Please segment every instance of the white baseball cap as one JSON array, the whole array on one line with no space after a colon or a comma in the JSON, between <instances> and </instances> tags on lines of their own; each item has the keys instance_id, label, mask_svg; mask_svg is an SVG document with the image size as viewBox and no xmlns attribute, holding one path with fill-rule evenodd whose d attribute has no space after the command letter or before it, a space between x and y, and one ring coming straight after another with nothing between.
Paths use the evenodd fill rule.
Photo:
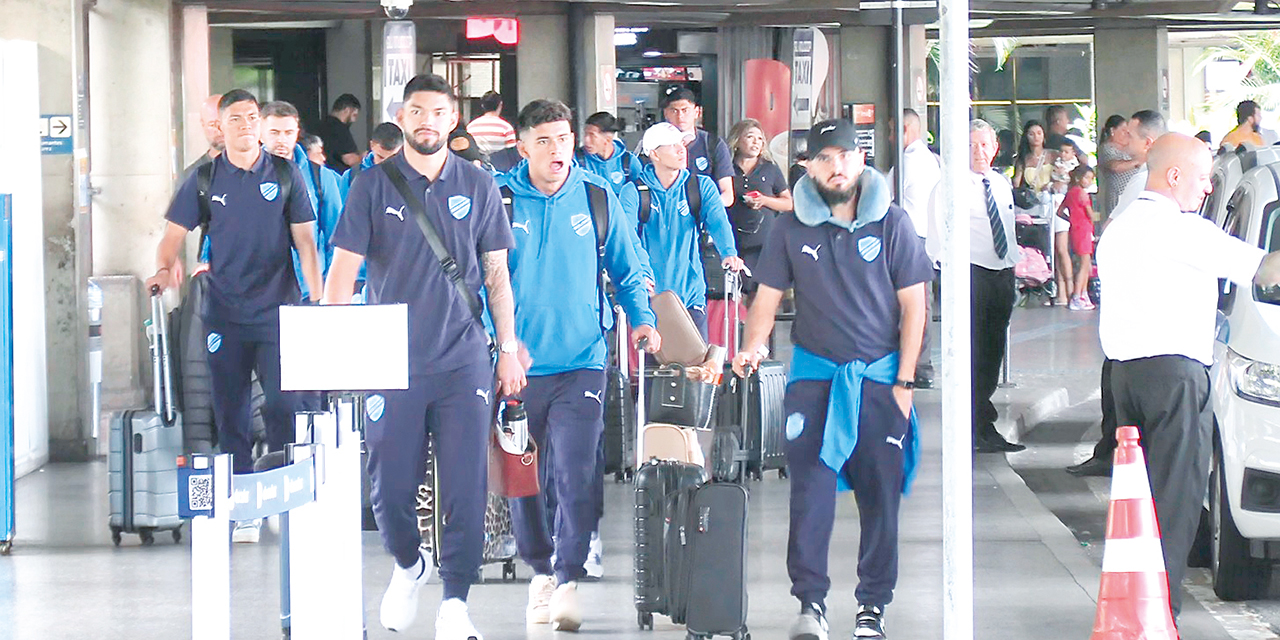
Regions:
<instances>
[{"instance_id":1,"label":"white baseball cap","mask_svg":"<svg viewBox=\"0 0 1280 640\"><path fill-rule=\"evenodd\" d=\"M650 155L657 147L668 145L683 144L696 136L692 133L681 132L676 126L666 122L662 122L654 125L644 132L641 142L641 150L643 154Z\"/></svg>"}]
</instances>

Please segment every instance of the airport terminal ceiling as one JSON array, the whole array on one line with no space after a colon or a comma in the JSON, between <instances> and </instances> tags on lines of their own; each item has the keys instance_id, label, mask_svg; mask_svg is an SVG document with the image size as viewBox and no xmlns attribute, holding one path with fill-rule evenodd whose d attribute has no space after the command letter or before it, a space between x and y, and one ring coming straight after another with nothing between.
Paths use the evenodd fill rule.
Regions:
<instances>
[{"instance_id":1,"label":"airport terminal ceiling","mask_svg":"<svg viewBox=\"0 0 1280 640\"><path fill-rule=\"evenodd\" d=\"M411 18L453 18L566 13L571 5L584 11L615 14L618 25L725 26L890 25L892 3L887 0L620 0L616 1L488 0L415 0L408 12ZM1121 27L1127 23L1159 21L1173 30L1226 30L1280 27L1280 0L972 0L970 9L976 36L1090 34L1098 24ZM199 4L209 7L211 24L229 24L312 21L385 17L377 0L176 0L182 4ZM905 23L934 23L937 17L936 3L929 0L904 0Z\"/></svg>"}]
</instances>

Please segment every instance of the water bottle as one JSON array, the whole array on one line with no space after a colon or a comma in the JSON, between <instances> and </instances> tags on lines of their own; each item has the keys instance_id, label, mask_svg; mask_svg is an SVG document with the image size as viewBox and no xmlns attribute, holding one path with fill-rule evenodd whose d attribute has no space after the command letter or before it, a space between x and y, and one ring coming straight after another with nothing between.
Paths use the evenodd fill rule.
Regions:
<instances>
[{"instance_id":1,"label":"water bottle","mask_svg":"<svg viewBox=\"0 0 1280 640\"><path fill-rule=\"evenodd\" d=\"M523 401L516 399L507 399L502 410L501 422L503 435L502 441L502 448L509 453L517 455L523 454L528 448L529 436L527 416Z\"/></svg>"}]
</instances>

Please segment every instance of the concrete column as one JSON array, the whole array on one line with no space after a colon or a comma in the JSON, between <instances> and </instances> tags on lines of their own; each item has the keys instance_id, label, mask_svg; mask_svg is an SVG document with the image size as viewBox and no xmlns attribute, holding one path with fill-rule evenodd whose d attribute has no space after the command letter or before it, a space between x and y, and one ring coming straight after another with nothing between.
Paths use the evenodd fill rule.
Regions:
<instances>
[{"instance_id":1,"label":"concrete column","mask_svg":"<svg viewBox=\"0 0 1280 640\"><path fill-rule=\"evenodd\" d=\"M616 115L617 104L616 77L616 49L613 43L615 24L614 16L610 14L593 14L586 17L582 34L581 48L585 55L585 65L581 71L583 78L581 83L585 100L584 113L578 114L580 122L591 114L600 111L606 111ZM525 60L521 59L519 64L523 65Z\"/></svg>"},{"instance_id":2,"label":"concrete column","mask_svg":"<svg viewBox=\"0 0 1280 640\"><path fill-rule=\"evenodd\" d=\"M83 355L76 345L81 344L78 296L84 283L77 282L75 266L78 252L83 250L76 233L73 155L42 155L40 161L44 242L45 335L47 371L48 424L50 444L47 455L55 459L83 459L85 451L80 397L84 389ZM39 87L39 109L41 114L72 114L75 96L72 60L76 55L73 43L74 4L65 0L0 0L0 39L35 40L38 46Z\"/></svg>"},{"instance_id":3,"label":"concrete column","mask_svg":"<svg viewBox=\"0 0 1280 640\"><path fill-rule=\"evenodd\" d=\"M1155 109L1168 117L1170 113L1170 73L1168 36L1167 29L1161 26L1147 26L1127 28L1109 28L1099 22L1094 34L1095 97L1100 123L1111 114L1130 115L1138 110Z\"/></svg>"},{"instance_id":4,"label":"concrete column","mask_svg":"<svg viewBox=\"0 0 1280 640\"><path fill-rule=\"evenodd\" d=\"M910 25L905 28L905 45L906 53L903 67L905 84L904 106L915 110L924 119L927 115L927 76L928 50L925 25Z\"/></svg>"},{"instance_id":5,"label":"concrete column","mask_svg":"<svg viewBox=\"0 0 1280 640\"><path fill-rule=\"evenodd\" d=\"M210 93L218 93L223 94L235 88L234 74L233 39L233 29L229 27L211 27L209 33L210 85Z\"/></svg>"},{"instance_id":6,"label":"concrete column","mask_svg":"<svg viewBox=\"0 0 1280 640\"><path fill-rule=\"evenodd\" d=\"M892 27L874 26L847 26L840 30L840 59L832 64L841 64L841 103L870 103L876 105L876 127L875 162L877 167L885 169L892 165L891 157L892 148L888 142L888 120L891 113L893 98L891 56L893 45Z\"/></svg>"},{"instance_id":7,"label":"concrete column","mask_svg":"<svg viewBox=\"0 0 1280 640\"><path fill-rule=\"evenodd\" d=\"M373 99L372 88L373 80L372 69L368 63L370 52L366 22L361 20L344 20L337 27L326 30L327 99L323 109L326 114L337 96L348 92L359 98L364 109L351 128L351 132L362 152L367 150L366 143L370 132L366 112L373 113L377 106ZM374 114L374 127L383 121L382 114ZM376 32L381 36L381 24Z\"/></svg>"},{"instance_id":8,"label":"concrete column","mask_svg":"<svg viewBox=\"0 0 1280 640\"><path fill-rule=\"evenodd\" d=\"M210 33L206 7L198 5L181 5L182 37L182 113L183 149L181 166L185 167L207 151L208 147L200 122L200 111L203 100L212 93L210 89Z\"/></svg>"},{"instance_id":9,"label":"concrete column","mask_svg":"<svg viewBox=\"0 0 1280 640\"><path fill-rule=\"evenodd\" d=\"M519 17L521 33L517 51L517 77L518 81L517 102L520 106L539 98L562 100L567 104L572 100L568 71L570 67L569 60L568 17L564 15L523 15Z\"/></svg>"}]
</instances>

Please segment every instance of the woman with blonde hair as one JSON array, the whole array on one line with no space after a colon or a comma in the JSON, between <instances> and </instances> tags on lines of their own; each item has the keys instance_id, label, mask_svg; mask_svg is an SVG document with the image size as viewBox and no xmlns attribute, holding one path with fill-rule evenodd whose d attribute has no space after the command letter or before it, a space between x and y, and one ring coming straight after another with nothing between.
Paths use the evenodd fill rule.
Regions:
<instances>
[{"instance_id":1,"label":"woman with blonde hair","mask_svg":"<svg viewBox=\"0 0 1280 640\"><path fill-rule=\"evenodd\" d=\"M745 119L732 126L726 141L733 156L734 174L734 203L728 209L729 219L734 229L735 241L739 254L749 269L754 268L774 219L779 213L793 210L792 198L786 178L768 151L768 141L760 123L753 119ZM747 293L754 291L754 283L748 280L746 286Z\"/></svg>"}]
</instances>

